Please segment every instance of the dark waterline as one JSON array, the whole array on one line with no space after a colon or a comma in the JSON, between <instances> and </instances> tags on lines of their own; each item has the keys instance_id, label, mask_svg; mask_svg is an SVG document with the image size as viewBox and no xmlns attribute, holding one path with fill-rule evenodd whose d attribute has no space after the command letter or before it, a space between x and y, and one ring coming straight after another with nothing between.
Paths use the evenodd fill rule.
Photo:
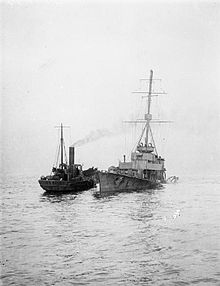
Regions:
<instances>
[{"instance_id":1,"label":"dark waterline","mask_svg":"<svg viewBox=\"0 0 220 286\"><path fill-rule=\"evenodd\" d=\"M220 199L220 177L194 178L186 179L175 185L167 185L164 189L152 191L151 193L143 192L124 193L102 198L95 196L95 189L75 194L68 194L57 196L44 194L37 183L37 177L19 177L9 177L5 180L2 190L2 217L1 240L2 244L1 275L3 285L220 285L220 225L219 221L220 213L219 203Z\"/></svg>"}]
</instances>

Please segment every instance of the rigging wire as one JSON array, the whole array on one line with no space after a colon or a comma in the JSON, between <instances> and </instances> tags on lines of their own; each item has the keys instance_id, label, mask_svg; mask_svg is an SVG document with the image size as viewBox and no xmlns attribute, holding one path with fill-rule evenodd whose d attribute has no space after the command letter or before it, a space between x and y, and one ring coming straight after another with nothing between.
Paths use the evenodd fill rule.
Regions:
<instances>
[{"instance_id":1,"label":"rigging wire","mask_svg":"<svg viewBox=\"0 0 220 286\"><path fill-rule=\"evenodd\" d=\"M156 146L154 139L152 130L150 126L149 127L151 136L153 143L154 148L155 148L156 155L158 155L157 149Z\"/></svg>"},{"instance_id":2,"label":"rigging wire","mask_svg":"<svg viewBox=\"0 0 220 286\"><path fill-rule=\"evenodd\" d=\"M131 143L132 147L133 145L135 146L133 147L132 148L132 153L133 151L136 146L136 139L137 135L136 137L137 131L137 125L135 122L134 125L132 129L132 134Z\"/></svg>"},{"instance_id":3,"label":"rigging wire","mask_svg":"<svg viewBox=\"0 0 220 286\"><path fill-rule=\"evenodd\" d=\"M144 133L147 126L147 124L145 124L144 129L143 127L142 132L139 138L138 143L138 144L135 142L135 144L133 148L132 147L132 151L135 151L133 150L137 147L135 146L140 144L139 143L140 143ZM142 126L143 126L143 125L142 124Z\"/></svg>"},{"instance_id":4,"label":"rigging wire","mask_svg":"<svg viewBox=\"0 0 220 286\"><path fill-rule=\"evenodd\" d=\"M70 130L69 135L70 145L72 145L72 129L70 125Z\"/></svg>"},{"instance_id":5,"label":"rigging wire","mask_svg":"<svg viewBox=\"0 0 220 286\"><path fill-rule=\"evenodd\" d=\"M126 155L127 151L126 153L127 149L127 141L126 143L127 139L126 137L127 135L127 131L126 124L123 124L123 129L125 130L123 130L125 135L124 138L124 152Z\"/></svg>"},{"instance_id":6,"label":"rigging wire","mask_svg":"<svg viewBox=\"0 0 220 286\"><path fill-rule=\"evenodd\" d=\"M53 166L56 167L57 167L57 162L56 164L57 161L58 156L59 158L59 151L60 153L59 147L60 149L60 144L59 131L57 131L57 145L55 155L54 162Z\"/></svg>"},{"instance_id":7,"label":"rigging wire","mask_svg":"<svg viewBox=\"0 0 220 286\"><path fill-rule=\"evenodd\" d=\"M65 141L64 144L64 150L65 162L67 165L67 154L65 145Z\"/></svg>"},{"instance_id":8,"label":"rigging wire","mask_svg":"<svg viewBox=\"0 0 220 286\"><path fill-rule=\"evenodd\" d=\"M57 153L57 155L56 168L58 167L59 156L60 152L60 147L61 147L59 143L58 155Z\"/></svg>"}]
</instances>

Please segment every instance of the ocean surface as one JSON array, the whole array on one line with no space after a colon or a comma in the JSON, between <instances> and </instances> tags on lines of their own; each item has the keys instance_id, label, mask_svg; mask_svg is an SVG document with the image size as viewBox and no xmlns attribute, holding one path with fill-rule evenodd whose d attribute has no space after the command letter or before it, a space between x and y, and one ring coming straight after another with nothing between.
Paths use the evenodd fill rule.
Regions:
<instances>
[{"instance_id":1,"label":"ocean surface","mask_svg":"<svg viewBox=\"0 0 220 286\"><path fill-rule=\"evenodd\" d=\"M96 189L74 194L67 194L59 196L46 195L37 183L37 177L11 177L4 178L1 194L2 205L1 210L2 222L1 233L1 285L149 285L220 285L220 177L194 178L181 178L179 183L166 185L164 189L160 190L124 193L107 197L96 197Z\"/></svg>"}]
</instances>

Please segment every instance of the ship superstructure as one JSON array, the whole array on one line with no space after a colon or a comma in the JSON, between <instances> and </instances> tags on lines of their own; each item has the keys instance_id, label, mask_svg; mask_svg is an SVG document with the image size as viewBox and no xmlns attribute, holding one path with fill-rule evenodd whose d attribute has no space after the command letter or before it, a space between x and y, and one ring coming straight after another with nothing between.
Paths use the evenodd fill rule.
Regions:
<instances>
[{"instance_id":1,"label":"ship superstructure","mask_svg":"<svg viewBox=\"0 0 220 286\"><path fill-rule=\"evenodd\" d=\"M151 101L153 96L157 96L159 94L164 94L164 92L153 92L152 89L153 76L153 72L151 69L150 74L149 83L149 87L148 91L137 91L137 93L145 94L147 101L147 109L143 119L139 120L131 121L126 122L133 123L143 123L143 128L140 137L133 152L131 152L131 157L130 161L126 161L125 154L123 162L119 162L119 167L110 167L107 172L99 172L100 186L101 192L129 190L133 190L149 188L160 186L163 182L164 184L166 179L165 159L158 155L158 154L151 127L151 122L161 122L165 123L170 121L153 120L151 112Z\"/></svg>"}]
</instances>

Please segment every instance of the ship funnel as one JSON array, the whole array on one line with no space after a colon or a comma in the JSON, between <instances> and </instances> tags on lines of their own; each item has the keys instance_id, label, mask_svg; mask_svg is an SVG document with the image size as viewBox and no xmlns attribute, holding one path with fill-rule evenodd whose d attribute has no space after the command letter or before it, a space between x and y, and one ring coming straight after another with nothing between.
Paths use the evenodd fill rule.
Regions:
<instances>
[{"instance_id":1,"label":"ship funnel","mask_svg":"<svg viewBox=\"0 0 220 286\"><path fill-rule=\"evenodd\" d=\"M71 146L70 148L69 146L69 164L70 166L74 164L75 156L75 148Z\"/></svg>"}]
</instances>

